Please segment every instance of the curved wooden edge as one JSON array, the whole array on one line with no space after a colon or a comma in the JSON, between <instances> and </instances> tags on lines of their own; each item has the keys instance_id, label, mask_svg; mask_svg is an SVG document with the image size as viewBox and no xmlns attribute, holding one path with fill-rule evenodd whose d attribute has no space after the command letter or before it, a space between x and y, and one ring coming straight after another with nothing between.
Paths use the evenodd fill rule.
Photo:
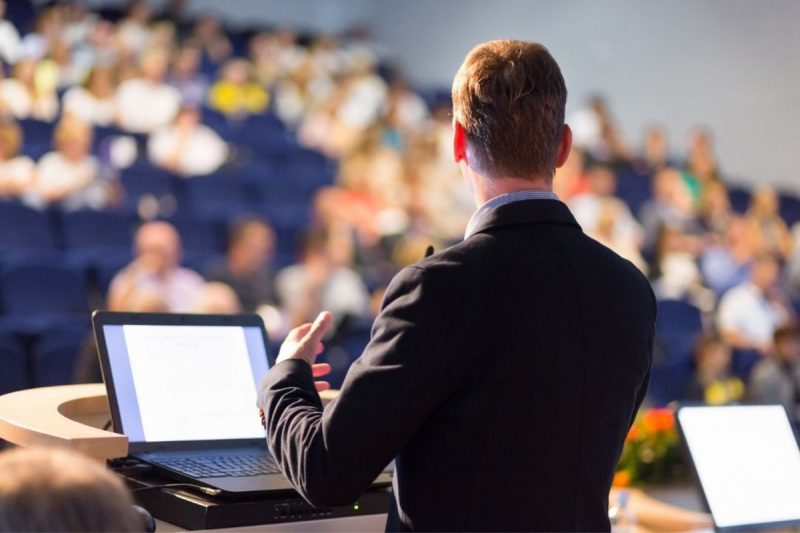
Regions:
<instances>
[{"instance_id":1,"label":"curved wooden edge","mask_svg":"<svg viewBox=\"0 0 800 533\"><path fill-rule=\"evenodd\" d=\"M128 456L128 437L94 427L85 422L95 421L101 424L110 418L105 388L102 383L38 388L19 391L0 396L0 438L21 446L65 446L90 457L102 460Z\"/></svg>"}]
</instances>

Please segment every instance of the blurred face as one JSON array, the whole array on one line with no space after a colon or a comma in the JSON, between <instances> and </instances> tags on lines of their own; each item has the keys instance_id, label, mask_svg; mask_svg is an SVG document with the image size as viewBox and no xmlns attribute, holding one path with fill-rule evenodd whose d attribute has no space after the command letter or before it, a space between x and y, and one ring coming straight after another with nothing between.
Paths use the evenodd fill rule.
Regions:
<instances>
[{"instance_id":1,"label":"blurred face","mask_svg":"<svg viewBox=\"0 0 800 533\"><path fill-rule=\"evenodd\" d=\"M247 226L236 246L234 253L238 255L243 264L247 265L250 269L255 270L266 265L271 257L273 252L273 236L270 230L261 224L252 224Z\"/></svg>"},{"instance_id":2,"label":"blurred face","mask_svg":"<svg viewBox=\"0 0 800 533\"><path fill-rule=\"evenodd\" d=\"M78 136L74 136L64 140L60 146L60 152L69 162L77 163L83 160L88 155L90 147L89 139Z\"/></svg>"},{"instance_id":3,"label":"blurred face","mask_svg":"<svg viewBox=\"0 0 800 533\"><path fill-rule=\"evenodd\" d=\"M796 335L790 335L792 336L785 337L779 340L776 344L775 348L778 355L781 360L789 364L796 364L800 359L800 336Z\"/></svg>"},{"instance_id":4,"label":"blurred face","mask_svg":"<svg viewBox=\"0 0 800 533\"><path fill-rule=\"evenodd\" d=\"M774 286L778 279L780 271L778 263L775 259L769 258L761 258L754 263L752 270L751 277L752 283L764 291Z\"/></svg>"},{"instance_id":5,"label":"blurred face","mask_svg":"<svg viewBox=\"0 0 800 533\"><path fill-rule=\"evenodd\" d=\"M159 54L154 54L144 58L141 68L143 77L148 80L154 83L160 83L163 81L167 66L167 61L166 56Z\"/></svg>"},{"instance_id":6,"label":"blurred face","mask_svg":"<svg viewBox=\"0 0 800 533\"><path fill-rule=\"evenodd\" d=\"M615 192L616 186L616 178L611 170L603 167L597 167L590 172L590 185L593 193L599 196L611 196Z\"/></svg>"},{"instance_id":7,"label":"blurred face","mask_svg":"<svg viewBox=\"0 0 800 533\"><path fill-rule=\"evenodd\" d=\"M197 71L200 61L200 52L198 49L191 47L184 47L180 52L175 62L175 71L180 74L189 75L193 74Z\"/></svg>"},{"instance_id":8,"label":"blurred face","mask_svg":"<svg viewBox=\"0 0 800 533\"><path fill-rule=\"evenodd\" d=\"M112 73L110 69L104 68L98 68L93 72L91 82L89 86L89 91L95 96L99 98L106 98L111 96L114 92L114 86Z\"/></svg>"},{"instance_id":9,"label":"blurred face","mask_svg":"<svg viewBox=\"0 0 800 533\"><path fill-rule=\"evenodd\" d=\"M705 347L701 355L699 363L702 371L707 375L718 376L725 373L730 363L731 355L730 349L722 343L715 343Z\"/></svg>"},{"instance_id":10,"label":"blurred face","mask_svg":"<svg viewBox=\"0 0 800 533\"><path fill-rule=\"evenodd\" d=\"M176 127L183 129L193 129L198 125L200 121L200 117L198 111L194 109L183 109L178 115L175 120Z\"/></svg>"},{"instance_id":11,"label":"blurred face","mask_svg":"<svg viewBox=\"0 0 800 533\"><path fill-rule=\"evenodd\" d=\"M769 188L761 188L757 190L753 199L753 205L757 213L763 215L771 215L777 213L778 209L778 200L777 195L773 189Z\"/></svg>"},{"instance_id":12,"label":"blurred face","mask_svg":"<svg viewBox=\"0 0 800 533\"><path fill-rule=\"evenodd\" d=\"M177 233L171 226L161 223L151 223L140 228L137 238L137 259L150 270L159 274L166 274L178 267L180 260L180 241Z\"/></svg>"}]
</instances>

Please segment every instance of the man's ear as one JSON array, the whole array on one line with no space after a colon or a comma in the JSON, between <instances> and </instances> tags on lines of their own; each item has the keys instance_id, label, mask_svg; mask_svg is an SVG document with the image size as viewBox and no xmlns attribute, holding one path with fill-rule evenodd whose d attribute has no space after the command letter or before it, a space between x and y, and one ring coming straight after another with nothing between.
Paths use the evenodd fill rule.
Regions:
<instances>
[{"instance_id":1,"label":"man's ear","mask_svg":"<svg viewBox=\"0 0 800 533\"><path fill-rule=\"evenodd\" d=\"M566 124L564 124L561 135L556 160L556 168L559 168L565 164L571 150L572 144L572 133L570 127Z\"/></svg>"},{"instance_id":2,"label":"man's ear","mask_svg":"<svg viewBox=\"0 0 800 533\"><path fill-rule=\"evenodd\" d=\"M462 126L458 121L454 120L453 123L454 128L453 151L455 164L463 161L467 162L467 145L466 134Z\"/></svg>"}]
</instances>

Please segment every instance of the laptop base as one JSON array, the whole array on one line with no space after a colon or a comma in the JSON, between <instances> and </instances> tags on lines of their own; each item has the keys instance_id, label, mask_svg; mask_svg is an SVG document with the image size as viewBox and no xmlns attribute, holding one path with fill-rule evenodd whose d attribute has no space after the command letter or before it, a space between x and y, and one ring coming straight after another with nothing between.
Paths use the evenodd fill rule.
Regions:
<instances>
[{"instance_id":1,"label":"laptop base","mask_svg":"<svg viewBox=\"0 0 800 533\"><path fill-rule=\"evenodd\" d=\"M390 505L391 489L387 487L367 491L354 505L328 508L314 508L295 493L264 494L243 500L233 500L196 494L188 489L166 488L134 492L136 502L147 510L156 518L189 530L224 528L291 522L387 513ZM151 472L135 476L127 475L128 484L132 489L159 484L175 482Z\"/></svg>"}]
</instances>

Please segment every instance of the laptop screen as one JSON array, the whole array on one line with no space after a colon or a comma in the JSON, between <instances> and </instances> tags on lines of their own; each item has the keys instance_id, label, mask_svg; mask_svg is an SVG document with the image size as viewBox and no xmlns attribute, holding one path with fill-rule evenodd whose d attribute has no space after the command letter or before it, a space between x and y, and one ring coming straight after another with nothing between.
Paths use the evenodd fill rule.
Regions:
<instances>
[{"instance_id":1,"label":"laptop screen","mask_svg":"<svg viewBox=\"0 0 800 533\"><path fill-rule=\"evenodd\" d=\"M717 527L724 530L749 530L769 524L791 524L800 522L800 452L784 408L776 405L757 406L683 407L677 412L678 423L687 446L704 495Z\"/></svg>"},{"instance_id":2,"label":"laptop screen","mask_svg":"<svg viewBox=\"0 0 800 533\"><path fill-rule=\"evenodd\" d=\"M260 423L256 407L257 385L268 370L265 342L261 328L233 325L195 325L103 324L103 335L114 388L121 426L118 430L127 435L131 444L184 441L204 441L263 438L265 433Z\"/></svg>"}]
</instances>

